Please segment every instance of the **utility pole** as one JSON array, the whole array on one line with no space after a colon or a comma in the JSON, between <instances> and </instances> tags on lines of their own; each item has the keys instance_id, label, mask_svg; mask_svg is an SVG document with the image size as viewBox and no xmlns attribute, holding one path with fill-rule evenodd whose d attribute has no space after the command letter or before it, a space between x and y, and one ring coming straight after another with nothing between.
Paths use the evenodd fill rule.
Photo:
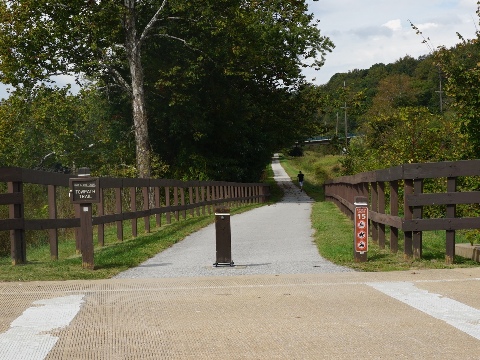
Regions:
<instances>
[{"instance_id":1,"label":"utility pole","mask_svg":"<svg viewBox=\"0 0 480 360\"><path fill-rule=\"evenodd\" d=\"M338 136L338 132L339 118L339 114L337 110L336 116L337 120L336 121L336 136Z\"/></svg>"},{"instance_id":2,"label":"utility pole","mask_svg":"<svg viewBox=\"0 0 480 360\"><path fill-rule=\"evenodd\" d=\"M443 98L442 93L443 95L442 84L442 80L441 73L440 69L438 69L439 79L439 91L435 91L438 93L439 93L440 111L440 113L443 113Z\"/></svg>"},{"instance_id":3,"label":"utility pole","mask_svg":"<svg viewBox=\"0 0 480 360\"><path fill-rule=\"evenodd\" d=\"M344 113L345 131L345 151L347 150L348 146L348 131L347 114L347 110L346 95L346 91L344 91L344 94L345 98L344 107L341 107L344 109ZM344 90L345 90L346 85L344 80L343 88L344 86Z\"/></svg>"}]
</instances>

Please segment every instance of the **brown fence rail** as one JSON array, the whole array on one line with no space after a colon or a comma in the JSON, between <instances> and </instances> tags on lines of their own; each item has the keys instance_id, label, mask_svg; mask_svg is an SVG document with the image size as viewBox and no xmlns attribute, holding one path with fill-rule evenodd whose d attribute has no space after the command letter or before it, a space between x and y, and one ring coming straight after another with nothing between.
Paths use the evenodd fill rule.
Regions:
<instances>
[{"instance_id":1,"label":"brown fence rail","mask_svg":"<svg viewBox=\"0 0 480 360\"><path fill-rule=\"evenodd\" d=\"M455 254L455 231L465 229L480 229L480 217L464 218L456 217L456 209L459 204L480 204L480 192L476 191L462 192L457 191L457 182L460 177L469 177L480 176L480 160L407 164L382 170L361 173L351 176L341 177L325 182L325 196L327 200L335 202L344 213L353 218L355 196L363 196L369 199L369 214L372 225L371 230L372 239L377 242L381 248L385 248L385 232L386 226L390 226L390 247L392 252L396 252L398 248L398 238L399 230L404 231L404 251L405 257L422 258L422 231L446 230L446 254L445 259L448 264L453 263ZM445 179L446 185L446 191L441 193L424 193L424 184L427 179ZM442 218L424 218L424 206L443 205L445 209ZM399 209L403 209L403 217L399 216ZM399 189L400 185L404 187Z\"/></svg>"},{"instance_id":2,"label":"brown fence rail","mask_svg":"<svg viewBox=\"0 0 480 360\"><path fill-rule=\"evenodd\" d=\"M150 232L150 218L154 215L157 226L161 226L161 215L165 214L166 223L172 222L172 217L178 221L187 217L187 212L192 216L211 214L214 205L225 204L232 206L265 202L270 194L268 185L260 183L238 183L211 181L184 181L164 179L142 179L101 177L99 181L100 193L100 202L94 205L93 225L97 225L99 245L103 246L105 233L104 224L116 223L118 240L123 240L123 222L131 221L132 236L137 236L137 220L143 218L146 232ZM0 168L0 183L6 183L7 193L0 193L0 205L8 206L9 212L8 218L0 218L0 231L10 231L12 264L26 263L26 249L25 230L48 230L51 255L52 259L58 259L58 229L76 228L77 250L80 250L78 229L80 225L80 204L71 204L75 215L70 218L59 218L57 210L59 205L58 195L61 190L68 191L69 179L77 176L17 168ZM48 219L25 219L25 201L24 184L45 185L47 194ZM107 190L110 192L114 206L113 213L107 214L105 200Z\"/></svg>"}]
</instances>

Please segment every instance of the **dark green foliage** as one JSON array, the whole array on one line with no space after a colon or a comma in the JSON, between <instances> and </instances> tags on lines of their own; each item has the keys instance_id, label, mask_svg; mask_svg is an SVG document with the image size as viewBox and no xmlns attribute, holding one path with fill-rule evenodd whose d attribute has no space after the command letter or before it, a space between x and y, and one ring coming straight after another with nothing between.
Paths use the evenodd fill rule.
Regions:
<instances>
[{"instance_id":1,"label":"dark green foliage","mask_svg":"<svg viewBox=\"0 0 480 360\"><path fill-rule=\"evenodd\" d=\"M302 2L284 4L280 0L264 4L262 11L249 5L241 8L232 5L236 1L221 1L207 5L203 2L183 3L172 3L172 10L186 22L170 23L172 33L179 38L190 39L188 48L178 41L170 40L160 46L149 46L148 51L147 65L154 76L146 80L151 98L149 104L151 143L153 149L170 168L166 176L189 179L207 179L238 181L255 181L259 179L264 168L275 151L314 134L309 123L316 108L306 103L313 99L306 100L307 86L304 91L297 55L311 45L320 52L328 50L332 45L327 38L323 38L314 25L309 25L311 18L306 12ZM295 40L283 37L285 30L300 37Z\"/></svg>"},{"instance_id":2,"label":"dark green foliage","mask_svg":"<svg viewBox=\"0 0 480 360\"><path fill-rule=\"evenodd\" d=\"M291 156L295 157L299 157L303 156L303 148L299 146L295 146L289 151L288 155Z\"/></svg>"}]
</instances>

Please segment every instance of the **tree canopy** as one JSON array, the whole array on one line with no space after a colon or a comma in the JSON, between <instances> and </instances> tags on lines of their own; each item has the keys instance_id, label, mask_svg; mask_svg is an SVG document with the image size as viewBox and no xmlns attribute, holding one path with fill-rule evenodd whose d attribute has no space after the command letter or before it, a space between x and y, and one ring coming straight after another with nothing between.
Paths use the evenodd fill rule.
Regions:
<instances>
[{"instance_id":1,"label":"tree canopy","mask_svg":"<svg viewBox=\"0 0 480 360\"><path fill-rule=\"evenodd\" d=\"M271 0L262 2L241 0L193 1L167 0L127 1L70 1L67 7L61 0L1 0L0 5L0 80L28 92L59 74L73 74L91 79L97 84L99 93L108 103L112 114L126 118L131 125L135 140L137 173L141 176L163 176L168 168L169 174L235 180L258 178L261 167L267 163L272 152L299 136L299 132L308 128L308 115L303 119L293 119L303 109L299 101L303 79L301 69L305 66L321 67L326 53L334 47L331 41L322 35L304 1Z\"/></svg>"}]
</instances>

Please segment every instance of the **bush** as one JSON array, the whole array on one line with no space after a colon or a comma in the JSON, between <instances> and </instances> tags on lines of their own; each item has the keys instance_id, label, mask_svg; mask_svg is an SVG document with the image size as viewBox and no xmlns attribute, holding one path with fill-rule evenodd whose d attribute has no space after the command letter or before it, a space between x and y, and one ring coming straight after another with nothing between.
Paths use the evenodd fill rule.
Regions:
<instances>
[{"instance_id":1,"label":"bush","mask_svg":"<svg viewBox=\"0 0 480 360\"><path fill-rule=\"evenodd\" d=\"M299 146L296 146L288 152L289 156L298 157L304 156L303 155L303 148Z\"/></svg>"}]
</instances>

